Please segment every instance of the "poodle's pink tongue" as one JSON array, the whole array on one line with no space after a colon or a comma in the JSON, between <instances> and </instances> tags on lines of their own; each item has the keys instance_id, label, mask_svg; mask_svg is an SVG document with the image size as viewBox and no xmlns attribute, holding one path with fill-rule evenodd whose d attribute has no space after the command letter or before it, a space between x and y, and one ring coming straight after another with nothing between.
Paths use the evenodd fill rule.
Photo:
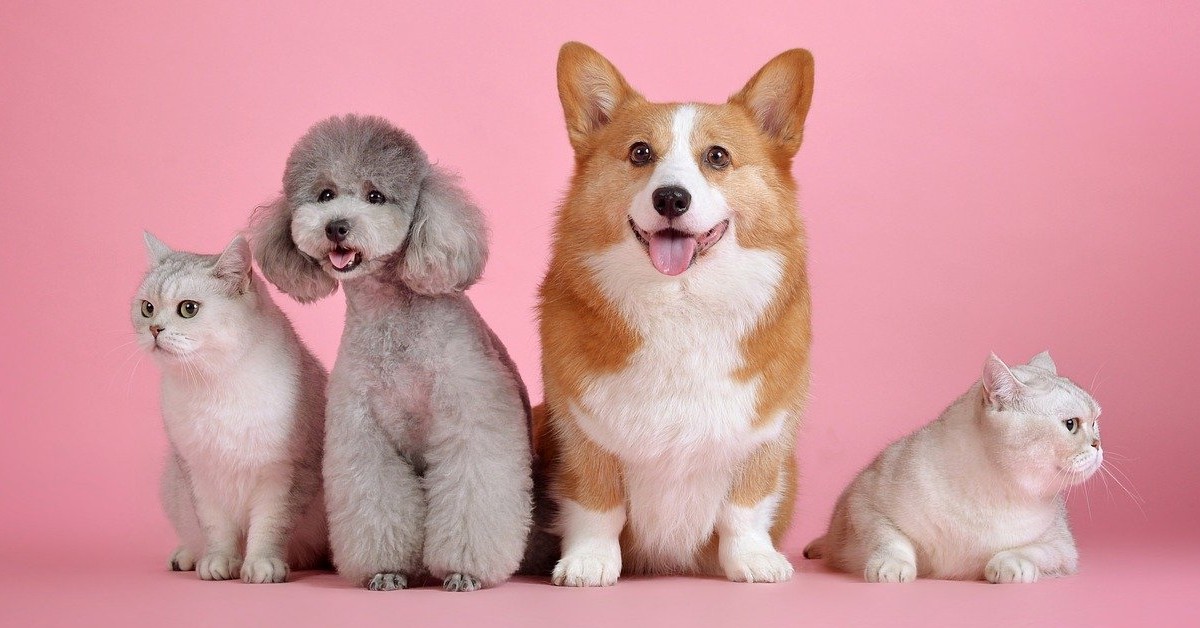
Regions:
<instances>
[{"instance_id":1,"label":"poodle's pink tongue","mask_svg":"<svg viewBox=\"0 0 1200 628\"><path fill-rule=\"evenodd\" d=\"M353 260L356 253L353 251L335 251L337 250L329 252L328 256L331 263L334 267L340 270L346 268Z\"/></svg>"},{"instance_id":2,"label":"poodle's pink tongue","mask_svg":"<svg viewBox=\"0 0 1200 628\"><path fill-rule=\"evenodd\" d=\"M697 246L696 238L673 231L661 231L652 235L649 241L649 254L652 264L659 272L671 276L679 275L689 267Z\"/></svg>"}]
</instances>

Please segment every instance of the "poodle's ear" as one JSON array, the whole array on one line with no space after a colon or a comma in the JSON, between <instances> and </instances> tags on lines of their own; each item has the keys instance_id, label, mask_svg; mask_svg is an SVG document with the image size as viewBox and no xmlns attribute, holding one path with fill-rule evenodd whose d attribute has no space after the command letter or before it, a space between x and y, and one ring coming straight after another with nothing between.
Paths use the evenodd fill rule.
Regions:
<instances>
[{"instance_id":1,"label":"poodle's ear","mask_svg":"<svg viewBox=\"0 0 1200 628\"><path fill-rule=\"evenodd\" d=\"M162 262L166 257L173 253L172 249L147 230L143 232L148 258L152 266L156 266Z\"/></svg>"},{"instance_id":2,"label":"poodle's ear","mask_svg":"<svg viewBox=\"0 0 1200 628\"><path fill-rule=\"evenodd\" d=\"M259 207L252 219L249 231L253 250L264 276L281 290L302 303L308 303L328 296L336 290L337 282L322 271L317 262L297 249L291 234L291 213L288 209L286 199L282 196L270 205Z\"/></svg>"},{"instance_id":3,"label":"poodle's ear","mask_svg":"<svg viewBox=\"0 0 1200 628\"><path fill-rule=\"evenodd\" d=\"M483 214L472 202L453 175L435 166L423 181L414 213L413 221L399 269L400 279L413 291L427 295L437 295L464 290L480 279L487 257L487 230Z\"/></svg>"}]
</instances>

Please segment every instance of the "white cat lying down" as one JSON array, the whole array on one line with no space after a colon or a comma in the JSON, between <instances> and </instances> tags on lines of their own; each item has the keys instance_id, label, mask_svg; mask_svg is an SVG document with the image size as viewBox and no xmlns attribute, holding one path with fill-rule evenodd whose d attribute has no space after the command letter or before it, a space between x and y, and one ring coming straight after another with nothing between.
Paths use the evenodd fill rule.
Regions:
<instances>
[{"instance_id":1,"label":"white cat lying down","mask_svg":"<svg viewBox=\"0 0 1200 628\"><path fill-rule=\"evenodd\" d=\"M986 363L982 379L933 422L890 445L845 489L835 508L828 532L805 547L805 558L824 558L831 567L848 572L861 572L868 582L910 582L918 576L947 579L986 579L992 583L1033 582L1041 576L1067 575L1077 571L1078 554L1068 525L1063 490L1088 479L1101 467L1103 457L1098 422L1101 409L1091 396L1058 373L1048 351L1011 370L993 353Z\"/></svg>"}]
</instances>

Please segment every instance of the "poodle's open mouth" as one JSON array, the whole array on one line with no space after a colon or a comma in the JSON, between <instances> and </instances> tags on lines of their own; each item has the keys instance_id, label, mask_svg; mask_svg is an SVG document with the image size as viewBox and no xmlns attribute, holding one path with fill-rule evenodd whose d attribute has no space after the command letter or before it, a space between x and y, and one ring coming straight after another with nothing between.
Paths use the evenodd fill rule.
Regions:
<instances>
[{"instance_id":1,"label":"poodle's open mouth","mask_svg":"<svg viewBox=\"0 0 1200 628\"><path fill-rule=\"evenodd\" d=\"M328 258L332 267L339 272L349 272L358 266L362 261L362 254L356 250L339 247L328 252Z\"/></svg>"},{"instance_id":2,"label":"poodle's open mouth","mask_svg":"<svg viewBox=\"0 0 1200 628\"><path fill-rule=\"evenodd\" d=\"M698 235L672 228L651 232L641 229L630 216L629 224L635 236L646 248L651 262L655 269L668 276L676 276L687 270L696 259L721 240L728 227L729 220L724 220L705 233Z\"/></svg>"}]
</instances>

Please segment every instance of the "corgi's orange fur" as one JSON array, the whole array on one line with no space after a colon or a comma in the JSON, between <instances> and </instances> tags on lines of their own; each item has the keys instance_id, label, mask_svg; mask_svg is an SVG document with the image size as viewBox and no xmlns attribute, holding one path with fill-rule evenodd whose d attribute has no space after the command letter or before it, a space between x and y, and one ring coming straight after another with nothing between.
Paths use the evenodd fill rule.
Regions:
<instances>
[{"instance_id":1,"label":"corgi's orange fur","mask_svg":"<svg viewBox=\"0 0 1200 628\"><path fill-rule=\"evenodd\" d=\"M792 576L792 566L776 547L790 523L796 482L795 437L807 393L810 316L804 229L797 210L791 161L799 147L813 86L813 59L806 50L792 50L775 57L724 105L647 103L603 56L585 45L570 42L561 49L558 67L559 89L576 163L569 193L557 217L551 262L540 291L540 321L546 406L535 427L538 450L549 463L563 553L552 575L556 584L578 586L612 585L620 573L718 573L738 581L782 581Z\"/></svg>"}]
</instances>

